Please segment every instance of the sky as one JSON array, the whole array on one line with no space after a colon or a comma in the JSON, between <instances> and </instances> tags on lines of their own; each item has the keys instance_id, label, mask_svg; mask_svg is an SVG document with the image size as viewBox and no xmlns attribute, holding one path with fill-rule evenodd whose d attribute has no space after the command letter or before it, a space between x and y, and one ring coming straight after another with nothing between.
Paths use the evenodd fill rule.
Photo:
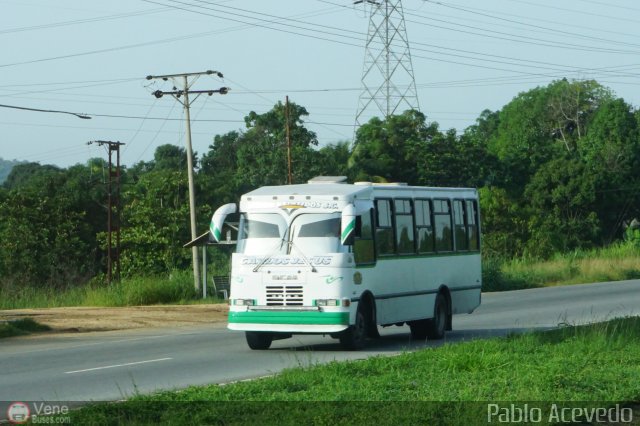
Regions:
<instances>
[{"instance_id":1,"label":"sky","mask_svg":"<svg viewBox=\"0 0 640 426\"><path fill-rule=\"evenodd\" d=\"M151 93L157 90L169 91L181 81L146 80L145 76L199 72L215 69L225 77L201 76L193 83L192 90L231 88L227 95L191 97L193 150L200 154L208 152L214 136L244 128L244 118L251 110L262 114L286 98L307 109L306 126L317 133L320 146L352 140L362 87L362 76L371 4L343 0L113 0L106 2L72 0L0 0L0 157L6 160L30 161L66 167L107 155L105 147L86 144L95 140L122 141L121 161L125 166L152 159L156 147L167 143L183 146L186 142L183 106L169 95L158 99ZM640 4L631 0L440 0L404 0L402 4L420 110L443 131L454 127L459 133L472 124L484 109L498 110L520 93L559 79L595 79L636 108L640 105L640 26ZM55 111L49 112L15 109L6 106ZM368 110L360 122L376 114ZM87 114L90 120L68 113Z\"/></svg>"}]
</instances>

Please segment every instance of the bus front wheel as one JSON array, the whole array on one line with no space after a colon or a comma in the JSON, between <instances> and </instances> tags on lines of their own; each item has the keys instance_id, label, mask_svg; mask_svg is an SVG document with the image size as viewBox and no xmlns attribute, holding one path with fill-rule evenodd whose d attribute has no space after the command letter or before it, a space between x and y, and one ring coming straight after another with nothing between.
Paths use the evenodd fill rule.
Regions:
<instances>
[{"instance_id":1,"label":"bus front wheel","mask_svg":"<svg viewBox=\"0 0 640 426\"><path fill-rule=\"evenodd\" d=\"M270 333L264 332L256 332L246 331L245 334L247 343L249 347L253 350L264 350L268 349L271 345L274 336Z\"/></svg>"},{"instance_id":2,"label":"bus front wheel","mask_svg":"<svg viewBox=\"0 0 640 426\"><path fill-rule=\"evenodd\" d=\"M356 312L355 322L356 323L340 334L339 340L343 348L349 350L358 350L364 347L368 327L367 318L361 305L361 303Z\"/></svg>"}]
</instances>

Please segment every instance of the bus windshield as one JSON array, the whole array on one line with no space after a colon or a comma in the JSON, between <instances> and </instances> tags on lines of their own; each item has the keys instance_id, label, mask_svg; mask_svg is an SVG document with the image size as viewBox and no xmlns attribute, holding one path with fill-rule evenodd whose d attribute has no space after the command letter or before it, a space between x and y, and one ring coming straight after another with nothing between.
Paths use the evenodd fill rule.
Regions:
<instances>
[{"instance_id":1,"label":"bus windshield","mask_svg":"<svg viewBox=\"0 0 640 426\"><path fill-rule=\"evenodd\" d=\"M301 251L304 256L340 252L340 227L341 215L337 213L303 214L295 217L288 228L284 217L277 213L242 213L240 219L237 252L254 255L266 255L291 254L297 250Z\"/></svg>"},{"instance_id":2,"label":"bus windshield","mask_svg":"<svg viewBox=\"0 0 640 426\"><path fill-rule=\"evenodd\" d=\"M237 247L237 252L241 253L258 255L271 254L278 254L281 249L283 254L287 251L286 250L285 238L287 229L287 225L285 220L280 214L274 213L242 213L240 218Z\"/></svg>"},{"instance_id":3,"label":"bus windshield","mask_svg":"<svg viewBox=\"0 0 640 426\"><path fill-rule=\"evenodd\" d=\"M297 248L306 255L319 255L327 253L335 253L340 251L340 240L341 218L340 213L321 213L319 214L304 214L296 217L293 221L291 227L291 233L293 236L294 249Z\"/></svg>"}]
</instances>

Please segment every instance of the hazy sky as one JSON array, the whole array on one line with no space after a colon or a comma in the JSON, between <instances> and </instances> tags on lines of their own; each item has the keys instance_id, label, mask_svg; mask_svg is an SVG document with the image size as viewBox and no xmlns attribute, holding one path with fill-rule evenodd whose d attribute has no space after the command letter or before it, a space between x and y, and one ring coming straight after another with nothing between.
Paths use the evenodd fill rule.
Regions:
<instances>
[{"instance_id":1,"label":"hazy sky","mask_svg":"<svg viewBox=\"0 0 640 426\"><path fill-rule=\"evenodd\" d=\"M171 90L171 82L147 81L146 75L219 70L226 78L200 77L193 89L231 88L230 94L198 97L192 104L192 127L194 151L206 153L214 135L245 127L242 119L249 111L266 112L286 96L309 110L308 127L317 132L321 145L351 139L360 90L369 13L362 4L354 6L352 0L114 0L107 2L72 0L0 0L0 104L90 114L93 118L87 121L71 115L0 108L0 157L67 166L106 155L104 148L85 145L90 140L123 141L122 162L127 165L152 158L155 147L167 143L184 146L183 108L172 97L154 98L153 90ZM403 4L421 110L442 129L465 130L484 109L498 110L519 93L559 78L579 79L594 78L636 107L640 104L640 4L630 0L461 0L443 1L403 0Z\"/></svg>"}]
</instances>

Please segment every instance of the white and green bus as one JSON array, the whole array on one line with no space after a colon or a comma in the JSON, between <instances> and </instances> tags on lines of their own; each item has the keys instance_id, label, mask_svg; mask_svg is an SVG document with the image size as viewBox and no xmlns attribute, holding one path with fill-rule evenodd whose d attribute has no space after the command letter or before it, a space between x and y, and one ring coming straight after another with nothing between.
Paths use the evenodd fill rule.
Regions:
<instances>
[{"instance_id":1,"label":"white and green bus","mask_svg":"<svg viewBox=\"0 0 640 426\"><path fill-rule=\"evenodd\" d=\"M476 189L421 187L400 184L344 183L344 177L318 177L305 184L262 187L241 196L237 246L232 258L229 320L228 329L244 331L250 349L268 349L273 340L288 338L295 334L326 334L339 339L345 349L360 349L367 338L379 337L378 326L408 325L415 339L442 338L447 330L452 330L452 314L471 313L481 302L481 268L478 196ZM225 204L214 213L209 231L219 241L226 216L238 211L236 204Z\"/></svg>"}]
</instances>

